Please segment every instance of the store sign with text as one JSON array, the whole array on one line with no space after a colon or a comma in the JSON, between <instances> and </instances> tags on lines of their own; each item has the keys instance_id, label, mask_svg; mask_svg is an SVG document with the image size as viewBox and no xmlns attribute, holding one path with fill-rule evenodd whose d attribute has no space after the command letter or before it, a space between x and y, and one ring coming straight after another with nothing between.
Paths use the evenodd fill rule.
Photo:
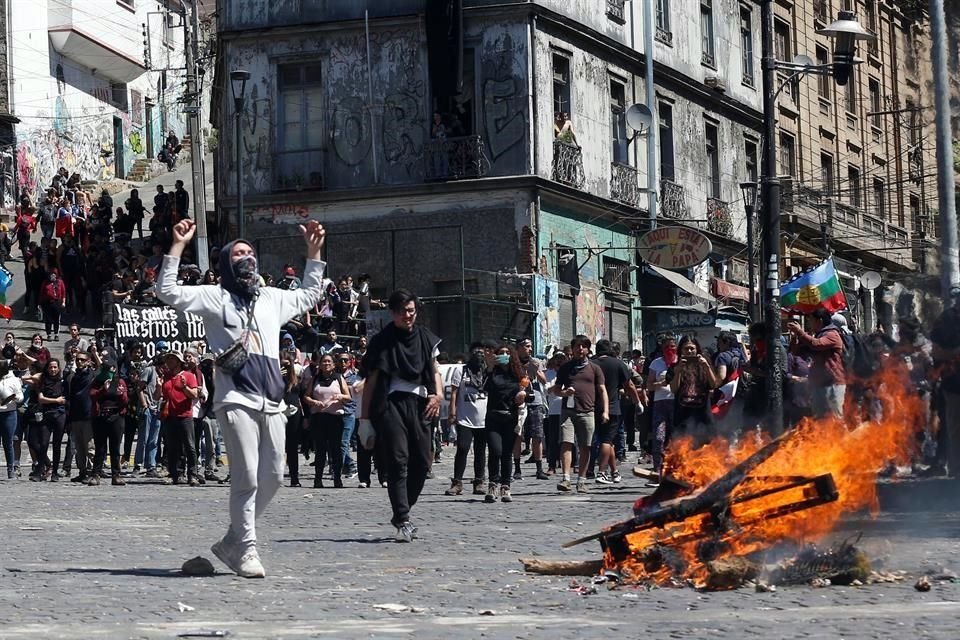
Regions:
<instances>
[{"instance_id":1,"label":"store sign with text","mask_svg":"<svg viewBox=\"0 0 960 640\"><path fill-rule=\"evenodd\" d=\"M638 253L643 260L651 264L665 269L676 270L684 270L695 266L706 260L712 250L712 244L709 238L695 229L684 227L661 227L645 233L638 241Z\"/></svg>"}]
</instances>

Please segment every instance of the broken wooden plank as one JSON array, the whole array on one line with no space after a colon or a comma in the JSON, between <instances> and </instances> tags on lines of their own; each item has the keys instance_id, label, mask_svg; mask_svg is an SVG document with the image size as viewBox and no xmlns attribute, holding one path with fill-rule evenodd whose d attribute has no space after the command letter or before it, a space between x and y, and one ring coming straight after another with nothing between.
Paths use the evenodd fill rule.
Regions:
<instances>
[{"instance_id":1,"label":"broken wooden plank","mask_svg":"<svg viewBox=\"0 0 960 640\"><path fill-rule=\"evenodd\" d=\"M544 575L583 576L594 576L599 574L603 568L603 561L599 559L595 560L551 560L535 558L519 558L525 569L528 573Z\"/></svg>"}]
</instances>

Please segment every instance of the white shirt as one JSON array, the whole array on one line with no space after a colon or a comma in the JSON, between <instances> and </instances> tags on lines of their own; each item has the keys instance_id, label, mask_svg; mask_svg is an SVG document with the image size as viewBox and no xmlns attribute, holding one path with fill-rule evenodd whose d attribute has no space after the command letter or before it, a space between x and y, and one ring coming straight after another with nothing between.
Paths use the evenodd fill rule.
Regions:
<instances>
[{"instance_id":1,"label":"white shirt","mask_svg":"<svg viewBox=\"0 0 960 640\"><path fill-rule=\"evenodd\" d=\"M456 412L457 424L472 429L479 429L484 428L487 399L486 393L469 382L469 378L464 377L465 365L454 368L451 380L451 387L458 388Z\"/></svg>"},{"instance_id":2,"label":"white shirt","mask_svg":"<svg viewBox=\"0 0 960 640\"><path fill-rule=\"evenodd\" d=\"M664 359L660 357L652 362L650 366L650 372L654 374L655 378L658 382L664 382L666 377L666 373L669 368ZM674 395L668 385L666 387L654 390L654 402L662 400L674 400Z\"/></svg>"},{"instance_id":3,"label":"white shirt","mask_svg":"<svg viewBox=\"0 0 960 640\"><path fill-rule=\"evenodd\" d=\"M0 401L10 396L14 396L13 400L5 404L0 404L0 413L6 413L16 410L19 403L23 401L23 386L20 378L14 375L12 371L9 371L0 381Z\"/></svg>"},{"instance_id":4,"label":"white shirt","mask_svg":"<svg viewBox=\"0 0 960 640\"><path fill-rule=\"evenodd\" d=\"M548 369L545 373L547 384L545 388L546 396L548 400L548 415L554 416L558 416L561 414L564 398L555 395L549 392L556 382L557 372L555 369Z\"/></svg>"}]
</instances>

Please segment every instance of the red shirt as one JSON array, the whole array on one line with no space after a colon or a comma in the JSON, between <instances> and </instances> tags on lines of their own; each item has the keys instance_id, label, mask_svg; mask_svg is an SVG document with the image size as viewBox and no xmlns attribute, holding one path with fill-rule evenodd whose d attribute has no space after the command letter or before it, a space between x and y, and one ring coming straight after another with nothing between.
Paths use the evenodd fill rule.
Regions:
<instances>
[{"instance_id":1,"label":"red shirt","mask_svg":"<svg viewBox=\"0 0 960 640\"><path fill-rule=\"evenodd\" d=\"M162 398L166 400L169 408L168 417L185 418L192 418L192 408L194 399L188 396L184 390L184 386L195 389L199 386L196 376L188 371L182 371L169 379L164 380L161 391ZM180 381L183 376L183 382Z\"/></svg>"}]
</instances>

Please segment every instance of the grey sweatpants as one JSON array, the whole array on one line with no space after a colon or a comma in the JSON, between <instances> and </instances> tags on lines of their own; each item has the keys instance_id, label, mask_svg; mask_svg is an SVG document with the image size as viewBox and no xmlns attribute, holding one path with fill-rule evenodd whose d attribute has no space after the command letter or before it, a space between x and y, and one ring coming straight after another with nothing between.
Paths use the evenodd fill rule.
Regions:
<instances>
[{"instance_id":1,"label":"grey sweatpants","mask_svg":"<svg viewBox=\"0 0 960 640\"><path fill-rule=\"evenodd\" d=\"M226 538L229 543L251 546L256 543L256 519L260 517L281 485L283 479L286 417L281 413L267 414L240 406L230 406L218 412L218 420L227 449L230 471L230 526Z\"/></svg>"}]
</instances>

